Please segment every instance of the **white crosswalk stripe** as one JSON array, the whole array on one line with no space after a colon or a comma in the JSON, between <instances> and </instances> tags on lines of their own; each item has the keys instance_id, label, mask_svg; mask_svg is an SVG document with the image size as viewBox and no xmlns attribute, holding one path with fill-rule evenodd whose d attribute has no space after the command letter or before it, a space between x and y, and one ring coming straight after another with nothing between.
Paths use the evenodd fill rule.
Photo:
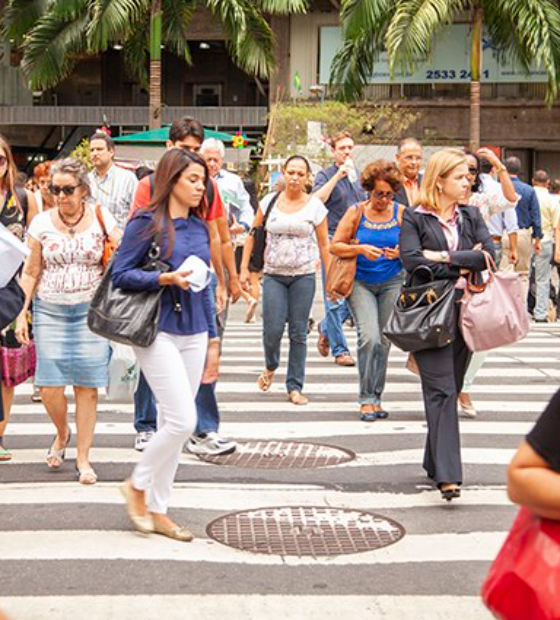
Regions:
<instances>
[{"instance_id":1,"label":"white crosswalk stripe","mask_svg":"<svg viewBox=\"0 0 560 620\"><path fill-rule=\"evenodd\" d=\"M311 398L308 407L295 407L286 401L284 384L287 346L283 343L281 365L269 394L259 394L255 381L262 367L261 326L230 321L226 335L219 393L223 435L240 441L275 440L320 443L349 450L356 458L341 465L313 469L269 470L214 465L184 453L173 495L171 515L192 527L197 539L189 545L154 536L143 538L131 533L118 487L140 457L133 449L133 404L101 400L92 460L101 479L93 488L78 485L74 474L75 444L73 439L61 472L48 471L44 461L54 430L41 403L31 403L32 385L19 386L5 440L13 452L13 462L0 465L0 555L10 575L4 582L0 606L16 620L65 619L80 615L90 618L132 620L152 617L210 619L221 617L250 619L275 618L329 619L343 616L395 620L436 620L454 616L466 620L490 618L478 596L480 585L516 514L505 491L505 466L559 384L560 325L536 325L524 342L490 353L472 391L479 418L460 421L465 480L462 500L447 506L422 474L421 463L426 430L419 379L405 369L406 354L396 350L391 353L384 403L391 418L368 425L357 418L357 368L341 368L319 355L315 347L316 331L309 338L306 394ZM324 507L373 512L401 523L407 534L393 545L360 553L320 557L250 553L225 546L210 538L205 528L218 517L239 511L281 506ZM69 389L71 425L75 432L72 393ZM350 347L355 350L356 336L348 330Z\"/></svg>"}]
</instances>

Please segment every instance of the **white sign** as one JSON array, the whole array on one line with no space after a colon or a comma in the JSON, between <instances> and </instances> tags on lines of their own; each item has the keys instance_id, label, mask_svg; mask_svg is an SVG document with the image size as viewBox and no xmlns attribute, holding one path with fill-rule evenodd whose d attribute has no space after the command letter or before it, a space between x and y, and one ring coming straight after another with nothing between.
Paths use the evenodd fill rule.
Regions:
<instances>
[{"instance_id":1,"label":"white sign","mask_svg":"<svg viewBox=\"0 0 560 620\"><path fill-rule=\"evenodd\" d=\"M471 30L469 24L453 24L444 28L437 37L430 57L416 65L415 71L406 73L396 68L393 80L391 79L386 51L382 53L374 66L374 70L367 83L374 84L406 83L411 84L436 83L467 83L471 81L470 61L471 53ZM486 33L483 38L482 83L547 82L547 75L543 68L534 67L527 73L524 68L513 61L505 52L494 45ZM322 27L320 38L320 83L325 84L329 83L332 62L342 43L340 27Z\"/></svg>"},{"instance_id":2,"label":"white sign","mask_svg":"<svg viewBox=\"0 0 560 620\"><path fill-rule=\"evenodd\" d=\"M26 256L30 254L29 248L24 244L12 233L4 226L0 224L0 288L4 288L11 280L22 264Z\"/></svg>"}]
</instances>

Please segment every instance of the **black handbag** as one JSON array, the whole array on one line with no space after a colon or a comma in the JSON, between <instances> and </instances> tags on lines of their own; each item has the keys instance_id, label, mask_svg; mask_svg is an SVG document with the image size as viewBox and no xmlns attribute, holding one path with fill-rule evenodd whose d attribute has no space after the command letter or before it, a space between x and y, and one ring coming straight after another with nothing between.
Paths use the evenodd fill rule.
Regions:
<instances>
[{"instance_id":1,"label":"black handbag","mask_svg":"<svg viewBox=\"0 0 560 620\"><path fill-rule=\"evenodd\" d=\"M269 215L273 208L278 198L279 194L277 193L271 200L268 206L261 225L251 229L250 233L253 238L253 248L249 263L249 270L253 272L261 272L264 267L264 258L266 246L266 240L267 234L266 229L266 225Z\"/></svg>"},{"instance_id":2,"label":"black handbag","mask_svg":"<svg viewBox=\"0 0 560 620\"><path fill-rule=\"evenodd\" d=\"M390 341L403 351L410 352L433 348L440 348L451 344L455 338L455 314L456 310L455 293L455 282L450 280L435 280L431 269L426 266L419 266L410 275L402 288L383 332ZM421 283L416 284L422 272L426 273L429 279L423 278Z\"/></svg>"},{"instance_id":3,"label":"black handbag","mask_svg":"<svg viewBox=\"0 0 560 620\"><path fill-rule=\"evenodd\" d=\"M164 286L154 290L126 290L114 287L111 281L111 277L116 253L111 260L95 293L88 312L88 325L91 331L107 339L127 345L135 345L141 347L147 347L152 344L158 334L161 306L161 297L164 290ZM159 246L153 242L148 255L148 262L141 268L146 271L156 271L163 273L170 270L170 265L159 260L160 252Z\"/></svg>"},{"instance_id":4,"label":"black handbag","mask_svg":"<svg viewBox=\"0 0 560 620\"><path fill-rule=\"evenodd\" d=\"M14 276L6 286L0 289L0 331L3 330L11 324L17 317L23 308L25 300L25 294Z\"/></svg>"}]
</instances>

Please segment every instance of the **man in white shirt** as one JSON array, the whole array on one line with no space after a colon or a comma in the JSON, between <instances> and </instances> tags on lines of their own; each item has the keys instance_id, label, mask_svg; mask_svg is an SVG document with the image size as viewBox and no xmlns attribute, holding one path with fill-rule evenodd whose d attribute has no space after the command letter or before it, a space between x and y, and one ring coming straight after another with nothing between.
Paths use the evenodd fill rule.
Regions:
<instances>
[{"instance_id":1,"label":"man in white shirt","mask_svg":"<svg viewBox=\"0 0 560 620\"><path fill-rule=\"evenodd\" d=\"M90 158L94 169L89 175L92 197L96 203L108 209L115 216L120 231L124 230L137 187L138 181L133 172L119 167L114 164L115 147L113 141L109 135L100 131L92 135L90 139Z\"/></svg>"},{"instance_id":2,"label":"man in white shirt","mask_svg":"<svg viewBox=\"0 0 560 620\"><path fill-rule=\"evenodd\" d=\"M225 146L222 141L214 138L208 138L202 144L200 151L205 160L212 178L216 180L230 225L230 233L233 241L235 236L249 231L253 223L254 217L254 212L250 202L250 197L241 179L238 175L223 168L225 153Z\"/></svg>"},{"instance_id":3,"label":"man in white shirt","mask_svg":"<svg viewBox=\"0 0 560 620\"><path fill-rule=\"evenodd\" d=\"M535 322L548 322L547 318L550 293L551 269L551 261L553 253L554 232L559 221L560 209L558 202L549 194L549 177L545 170L536 170L533 176L533 186L537 196L541 219L542 236L541 243L541 252L534 256L534 264L536 288L534 315Z\"/></svg>"}]
</instances>

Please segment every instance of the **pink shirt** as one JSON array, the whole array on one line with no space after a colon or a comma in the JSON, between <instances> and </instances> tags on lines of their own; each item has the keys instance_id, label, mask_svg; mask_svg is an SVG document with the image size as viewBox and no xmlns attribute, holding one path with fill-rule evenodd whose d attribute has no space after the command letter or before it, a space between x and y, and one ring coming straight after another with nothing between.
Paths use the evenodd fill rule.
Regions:
<instances>
[{"instance_id":1,"label":"pink shirt","mask_svg":"<svg viewBox=\"0 0 560 620\"><path fill-rule=\"evenodd\" d=\"M448 247L448 251L456 251L459 246L459 229L458 224L459 212L459 208L457 205L451 217L446 220L439 214L420 205L416 210L417 212L433 216L433 217L437 218L442 228Z\"/></svg>"}]
</instances>

